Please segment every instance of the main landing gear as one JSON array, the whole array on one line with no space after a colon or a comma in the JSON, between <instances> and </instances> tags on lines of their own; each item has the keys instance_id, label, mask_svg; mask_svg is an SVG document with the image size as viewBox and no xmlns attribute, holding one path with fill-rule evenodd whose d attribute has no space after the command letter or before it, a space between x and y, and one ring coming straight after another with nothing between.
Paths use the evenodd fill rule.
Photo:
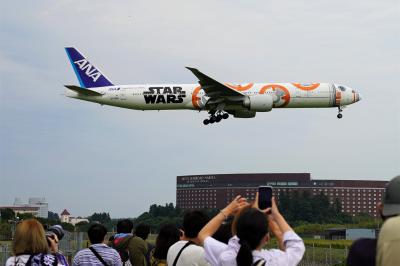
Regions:
<instances>
[{"instance_id":1,"label":"main landing gear","mask_svg":"<svg viewBox=\"0 0 400 266\"><path fill-rule=\"evenodd\" d=\"M219 123L222 119L227 119L229 118L229 114L225 112L221 111L215 112L216 111L212 112L210 110L209 115L210 113L210 118L203 121L203 124L206 125L215 123Z\"/></svg>"},{"instance_id":2,"label":"main landing gear","mask_svg":"<svg viewBox=\"0 0 400 266\"><path fill-rule=\"evenodd\" d=\"M344 116L341 114L343 111L343 107L339 106L338 109L338 111L337 118L340 119Z\"/></svg>"}]
</instances>

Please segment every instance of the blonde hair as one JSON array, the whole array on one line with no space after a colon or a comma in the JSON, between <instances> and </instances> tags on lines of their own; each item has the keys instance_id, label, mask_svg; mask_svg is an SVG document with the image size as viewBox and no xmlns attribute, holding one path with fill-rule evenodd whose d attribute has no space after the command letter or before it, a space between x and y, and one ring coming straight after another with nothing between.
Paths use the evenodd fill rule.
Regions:
<instances>
[{"instance_id":1,"label":"blonde hair","mask_svg":"<svg viewBox=\"0 0 400 266\"><path fill-rule=\"evenodd\" d=\"M13 243L13 251L14 255L28 254L47 253L49 252L48 244L45 236L45 232L43 227L41 223L34 219L29 219L21 222L17 226Z\"/></svg>"}]
</instances>

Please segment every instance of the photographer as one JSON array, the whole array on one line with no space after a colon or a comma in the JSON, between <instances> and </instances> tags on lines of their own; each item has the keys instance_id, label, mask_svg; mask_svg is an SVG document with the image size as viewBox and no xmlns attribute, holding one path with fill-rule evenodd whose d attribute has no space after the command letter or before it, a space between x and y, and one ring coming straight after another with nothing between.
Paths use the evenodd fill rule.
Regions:
<instances>
[{"instance_id":1,"label":"photographer","mask_svg":"<svg viewBox=\"0 0 400 266\"><path fill-rule=\"evenodd\" d=\"M55 225L50 227L48 231L46 233L46 239L50 249L50 251L53 255L57 257L58 261L59 264L68 266L68 263L65 257L61 252L59 249L59 241L63 238L64 234L64 232L63 228L59 225Z\"/></svg>"},{"instance_id":2,"label":"photographer","mask_svg":"<svg viewBox=\"0 0 400 266\"><path fill-rule=\"evenodd\" d=\"M199 233L199 239L204 244L206 260L212 265L236 265L240 266L261 265L296 265L300 262L305 251L305 247L302 240L293 230L288 224L277 208L274 197L272 200L272 207L262 211L258 207L258 192L255 201L251 208L244 197L238 196L206 225ZM227 217L236 214L232 229L234 235L227 244L217 241L211 237ZM277 238L280 249L272 249L268 250L263 248L269 239L268 227Z\"/></svg>"}]
</instances>

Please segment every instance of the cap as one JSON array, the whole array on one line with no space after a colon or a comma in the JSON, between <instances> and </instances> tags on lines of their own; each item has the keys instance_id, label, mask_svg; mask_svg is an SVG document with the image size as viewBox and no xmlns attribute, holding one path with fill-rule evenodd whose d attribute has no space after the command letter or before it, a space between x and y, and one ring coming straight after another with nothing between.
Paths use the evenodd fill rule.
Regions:
<instances>
[{"instance_id":1,"label":"cap","mask_svg":"<svg viewBox=\"0 0 400 266\"><path fill-rule=\"evenodd\" d=\"M383 213L384 216L390 216L399 215L400 213L400 175L398 176L397 176L391 180L386 188L385 196L384 200Z\"/></svg>"},{"instance_id":2,"label":"cap","mask_svg":"<svg viewBox=\"0 0 400 266\"><path fill-rule=\"evenodd\" d=\"M51 232L52 232L57 235L57 236L60 241L62 239L64 235L64 231L61 225L54 225L49 228L50 233Z\"/></svg>"}]
</instances>

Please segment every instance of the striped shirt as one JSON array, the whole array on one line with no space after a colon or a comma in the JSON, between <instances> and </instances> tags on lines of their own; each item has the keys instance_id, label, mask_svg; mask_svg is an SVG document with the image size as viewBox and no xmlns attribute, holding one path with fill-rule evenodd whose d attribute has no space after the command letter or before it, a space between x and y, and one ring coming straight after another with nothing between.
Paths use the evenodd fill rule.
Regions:
<instances>
[{"instance_id":1,"label":"striped shirt","mask_svg":"<svg viewBox=\"0 0 400 266\"><path fill-rule=\"evenodd\" d=\"M96 250L106 263L110 266L116 265L117 266L121 266L122 262L118 253L115 249L109 247L105 244L94 244L90 246L92 247ZM78 252L75 256L72 264L73 266L77 266L96 265L103 266L102 262L101 262L89 248L87 248Z\"/></svg>"}]
</instances>

